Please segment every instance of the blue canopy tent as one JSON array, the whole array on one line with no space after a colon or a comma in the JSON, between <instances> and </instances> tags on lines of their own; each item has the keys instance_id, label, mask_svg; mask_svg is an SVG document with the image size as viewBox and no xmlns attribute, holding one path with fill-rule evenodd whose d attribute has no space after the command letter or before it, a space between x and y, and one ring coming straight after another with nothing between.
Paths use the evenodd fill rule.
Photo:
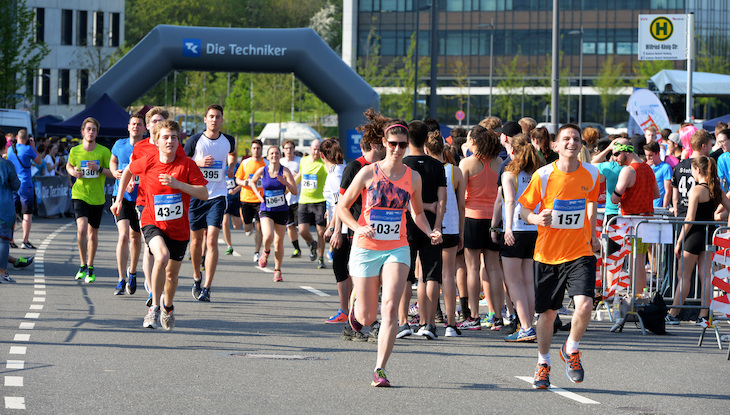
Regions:
<instances>
[{"instance_id":1,"label":"blue canopy tent","mask_svg":"<svg viewBox=\"0 0 730 415\"><path fill-rule=\"evenodd\" d=\"M64 121L57 123L46 125L45 135L50 136L64 136L71 135L75 137L80 137L81 131L81 125L84 119L91 116L100 122L100 130L97 137L114 138L128 137L129 133L127 128L129 120L129 114L105 93L95 102L90 106Z\"/></svg>"},{"instance_id":2,"label":"blue canopy tent","mask_svg":"<svg viewBox=\"0 0 730 415\"><path fill-rule=\"evenodd\" d=\"M713 131L715 127L715 125L719 122L723 122L727 124L730 124L730 114L727 114L716 118L705 121L702 124L702 128L708 131Z\"/></svg>"}]
</instances>

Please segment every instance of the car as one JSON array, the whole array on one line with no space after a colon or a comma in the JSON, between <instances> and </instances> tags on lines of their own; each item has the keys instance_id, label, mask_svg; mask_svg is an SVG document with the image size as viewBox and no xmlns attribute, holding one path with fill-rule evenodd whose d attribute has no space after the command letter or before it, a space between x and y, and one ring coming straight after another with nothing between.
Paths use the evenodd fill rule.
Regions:
<instances>
[{"instance_id":1,"label":"car","mask_svg":"<svg viewBox=\"0 0 730 415\"><path fill-rule=\"evenodd\" d=\"M608 127L604 130L610 135L617 135L623 133L627 133L628 131L628 122L622 122L610 127Z\"/></svg>"},{"instance_id":2,"label":"car","mask_svg":"<svg viewBox=\"0 0 730 415\"><path fill-rule=\"evenodd\" d=\"M0 128L7 133L17 134L20 129L26 129L29 136L34 136L33 124L30 112L25 110L7 109L0 109Z\"/></svg>"}]
</instances>

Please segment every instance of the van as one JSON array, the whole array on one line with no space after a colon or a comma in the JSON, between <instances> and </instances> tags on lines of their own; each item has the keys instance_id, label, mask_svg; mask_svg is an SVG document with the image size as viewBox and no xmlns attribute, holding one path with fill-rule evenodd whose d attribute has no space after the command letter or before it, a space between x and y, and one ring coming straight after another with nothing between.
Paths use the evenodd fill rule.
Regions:
<instances>
[{"instance_id":1,"label":"van","mask_svg":"<svg viewBox=\"0 0 730 415\"><path fill-rule=\"evenodd\" d=\"M34 136L33 125L30 112L24 110L6 109L0 109L0 128L6 133L11 133L15 135L21 129L27 129L29 136Z\"/></svg>"},{"instance_id":2,"label":"van","mask_svg":"<svg viewBox=\"0 0 730 415\"><path fill-rule=\"evenodd\" d=\"M310 152L310 144L316 139L322 141L321 135L315 130L308 125L292 121L284 123L268 123L257 138L264 144L264 155L270 145L280 145L284 140L289 139L295 142L295 151L299 151L305 154Z\"/></svg>"}]
</instances>

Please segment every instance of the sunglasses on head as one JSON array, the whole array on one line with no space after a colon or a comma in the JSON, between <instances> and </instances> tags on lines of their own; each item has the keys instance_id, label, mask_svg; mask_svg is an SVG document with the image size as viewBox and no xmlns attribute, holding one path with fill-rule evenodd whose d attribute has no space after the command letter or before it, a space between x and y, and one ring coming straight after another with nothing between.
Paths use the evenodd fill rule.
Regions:
<instances>
[{"instance_id":1,"label":"sunglasses on head","mask_svg":"<svg viewBox=\"0 0 730 415\"><path fill-rule=\"evenodd\" d=\"M398 141L400 142L394 141L387 141L388 144L391 149L395 149L397 145L400 149L406 149L408 145L408 142L406 141Z\"/></svg>"}]
</instances>

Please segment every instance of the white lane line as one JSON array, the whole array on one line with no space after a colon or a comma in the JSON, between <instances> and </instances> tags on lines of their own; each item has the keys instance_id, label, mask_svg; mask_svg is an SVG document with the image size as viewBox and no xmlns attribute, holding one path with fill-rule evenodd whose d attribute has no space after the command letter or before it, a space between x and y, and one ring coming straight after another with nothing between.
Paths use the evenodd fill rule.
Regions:
<instances>
[{"instance_id":1,"label":"white lane line","mask_svg":"<svg viewBox=\"0 0 730 415\"><path fill-rule=\"evenodd\" d=\"M36 290L35 292L34 290L34 295L44 296L46 295L46 291L42 290Z\"/></svg>"},{"instance_id":2,"label":"white lane line","mask_svg":"<svg viewBox=\"0 0 730 415\"><path fill-rule=\"evenodd\" d=\"M5 407L8 409L26 409L25 403L25 399L22 397L10 397L6 396L5 399Z\"/></svg>"},{"instance_id":3,"label":"white lane line","mask_svg":"<svg viewBox=\"0 0 730 415\"><path fill-rule=\"evenodd\" d=\"M6 365L6 369L24 369L24 363L26 363L22 360L7 360Z\"/></svg>"},{"instance_id":4,"label":"white lane line","mask_svg":"<svg viewBox=\"0 0 730 415\"><path fill-rule=\"evenodd\" d=\"M23 386L23 377L21 376L5 376L4 381L4 386L21 387Z\"/></svg>"},{"instance_id":5,"label":"white lane line","mask_svg":"<svg viewBox=\"0 0 730 415\"><path fill-rule=\"evenodd\" d=\"M10 349L9 354L25 355L27 350L27 347L25 346L11 346Z\"/></svg>"},{"instance_id":6,"label":"white lane line","mask_svg":"<svg viewBox=\"0 0 730 415\"><path fill-rule=\"evenodd\" d=\"M31 304L29 309L34 310L42 310L44 307L44 305L42 304Z\"/></svg>"},{"instance_id":7,"label":"white lane line","mask_svg":"<svg viewBox=\"0 0 730 415\"><path fill-rule=\"evenodd\" d=\"M46 298L44 297L33 297L32 303L33 302L45 302Z\"/></svg>"},{"instance_id":8,"label":"white lane line","mask_svg":"<svg viewBox=\"0 0 730 415\"><path fill-rule=\"evenodd\" d=\"M35 319L39 318L40 314L41 313L26 313L25 318L30 319Z\"/></svg>"},{"instance_id":9,"label":"white lane line","mask_svg":"<svg viewBox=\"0 0 730 415\"><path fill-rule=\"evenodd\" d=\"M263 268L256 265L255 268L258 268L256 269L260 270L264 272L271 273L275 272L272 270L267 268Z\"/></svg>"},{"instance_id":10,"label":"white lane line","mask_svg":"<svg viewBox=\"0 0 730 415\"><path fill-rule=\"evenodd\" d=\"M242 257L242 255L235 251L231 254L235 257Z\"/></svg>"},{"instance_id":11,"label":"white lane line","mask_svg":"<svg viewBox=\"0 0 730 415\"><path fill-rule=\"evenodd\" d=\"M566 398L570 399L583 404L601 404L598 402L590 399L577 394L555 386L552 384L548 390ZM515 377L531 384L533 381L533 377L523 376L515 376Z\"/></svg>"},{"instance_id":12,"label":"white lane line","mask_svg":"<svg viewBox=\"0 0 730 415\"><path fill-rule=\"evenodd\" d=\"M34 278L34 283L40 284L44 284L46 282L45 279L46 278Z\"/></svg>"},{"instance_id":13,"label":"white lane line","mask_svg":"<svg viewBox=\"0 0 730 415\"><path fill-rule=\"evenodd\" d=\"M309 286L301 286L299 287L314 294L318 296L326 297L324 296L330 296L330 295L314 288Z\"/></svg>"},{"instance_id":14,"label":"white lane line","mask_svg":"<svg viewBox=\"0 0 730 415\"><path fill-rule=\"evenodd\" d=\"M44 284L35 284L34 287L36 289L45 289L46 287L46 285Z\"/></svg>"},{"instance_id":15,"label":"white lane line","mask_svg":"<svg viewBox=\"0 0 730 415\"><path fill-rule=\"evenodd\" d=\"M15 334L13 341L26 341L26 342L30 340L30 334Z\"/></svg>"},{"instance_id":16,"label":"white lane line","mask_svg":"<svg viewBox=\"0 0 730 415\"><path fill-rule=\"evenodd\" d=\"M34 329L35 325L35 323L29 322L23 322L19 324L19 329L24 330L30 330Z\"/></svg>"}]
</instances>

